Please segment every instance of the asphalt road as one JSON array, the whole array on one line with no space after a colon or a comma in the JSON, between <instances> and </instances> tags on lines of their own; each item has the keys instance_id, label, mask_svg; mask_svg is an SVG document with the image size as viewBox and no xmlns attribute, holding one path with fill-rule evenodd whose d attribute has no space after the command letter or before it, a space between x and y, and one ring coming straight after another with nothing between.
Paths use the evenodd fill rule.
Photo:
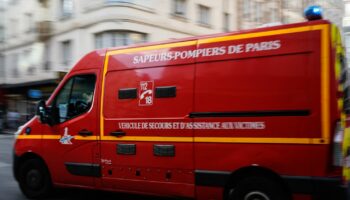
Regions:
<instances>
[{"instance_id":1,"label":"asphalt road","mask_svg":"<svg viewBox=\"0 0 350 200\"><path fill-rule=\"evenodd\" d=\"M12 172L12 151L14 140L14 135L6 135L0 134L0 200L26 200L27 198L22 194L16 181L14 180ZM75 189L60 189L55 191L55 192L49 200L77 200L81 199L88 200L116 200L114 199L123 200L166 200L163 198L151 197L149 196L133 195L121 193L115 193L99 191L91 191Z\"/></svg>"}]
</instances>

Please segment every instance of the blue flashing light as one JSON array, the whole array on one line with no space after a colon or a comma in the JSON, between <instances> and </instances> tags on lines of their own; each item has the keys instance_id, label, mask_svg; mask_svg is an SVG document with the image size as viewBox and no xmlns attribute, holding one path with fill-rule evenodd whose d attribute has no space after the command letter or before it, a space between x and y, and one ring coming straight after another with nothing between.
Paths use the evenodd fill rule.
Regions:
<instances>
[{"instance_id":1,"label":"blue flashing light","mask_svg":"<svg viewBox=\"0 0 350 200\"><path fill-rule=\"evenodd\" d=\"M28 96L31 98L36 99L40 99L42 96L42 92L39 90L34 89L30 89L29 91L28 89Z\"/></svg>"},{"instance_id":2,"label":"blue flashing light","mask_svg":"<svg viewBox=\"0 0 350 200\"><path fill-rule=\"evenodd\" d=\"M320 6L316 6L315 5L307 7L304 11L304 15L306 19L310 21L313 20L317 20L322 19L322 8Z\"/></svg>"}]
</instances>

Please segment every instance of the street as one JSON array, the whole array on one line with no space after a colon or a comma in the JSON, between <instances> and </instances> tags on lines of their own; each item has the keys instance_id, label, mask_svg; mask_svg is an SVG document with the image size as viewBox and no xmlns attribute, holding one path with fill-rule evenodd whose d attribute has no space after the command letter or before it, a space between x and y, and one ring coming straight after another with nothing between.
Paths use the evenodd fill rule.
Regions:
<instances>
[{"instance_id":1,"label":"street","mask_svg":"<svg viewBox=\"0 0 350 200\"><path fill-rule=\"evenodd\" d=\"M14 179L12 172L12 150L14 139L14 135L6 135L0 134L0 200L25 200L27 199L21 192L17 183ZM111 199L126 200L157 200L166 200L161 198L146 196L107 192L97 191L91 191L75 189L59 189L47 200L73 200L82 199L87 200L92 199L107 200Z\"/></svg>"}]
</instances>

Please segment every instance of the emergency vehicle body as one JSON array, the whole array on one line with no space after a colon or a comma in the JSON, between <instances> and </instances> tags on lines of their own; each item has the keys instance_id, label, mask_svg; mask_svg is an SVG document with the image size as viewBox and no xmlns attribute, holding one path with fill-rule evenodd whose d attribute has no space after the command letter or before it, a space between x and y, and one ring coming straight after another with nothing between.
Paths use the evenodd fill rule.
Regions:
<instances>
[{"instance_id":1,"label":"emergency vehicle body","mask_svg":"<svg viewBox=\"0 0 350 200\"><path fill-rule=\"evenodd\" d=\"M201 199L255 199L310 199L314 197L325 197L335 199L342 194L342 166L335 161L343 156L341 151L334 151L336 145L333 140L337 126L344 117L342 113L341 42L337 28L326 20L308 22L258 29L242 32L221 34L127 47L94 51L83 57L65 77L45 105L39 105L39 115L24 125L15 143L15 154L14 173L24 193L30 197L40 196L48 190L50 184L61 187L74 187Z\"/></svg>"}]
</instances>

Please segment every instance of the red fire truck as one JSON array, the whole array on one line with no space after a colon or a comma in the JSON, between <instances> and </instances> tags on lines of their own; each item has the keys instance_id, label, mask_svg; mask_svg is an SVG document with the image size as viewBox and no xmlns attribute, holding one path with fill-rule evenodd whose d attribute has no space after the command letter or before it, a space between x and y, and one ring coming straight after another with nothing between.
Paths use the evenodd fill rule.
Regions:
<instances>
[{"instance_id":1,"label":"red fire truck","mask_svg":"<svg viewBox=\"0 0 350 200\"><path fill-rule=\"evenodd\" d=\"M316 20L301 23L262 28L246 31L227 33L94 51L82 58L65 77L49 99L39 103L37 115L20 129L14 148L14 174L23 193L28 197L33 198L46 196L53 187L74 187L164 196L203 199L263 200L312 199L345 199L346 185L348 170L343 165L343 158L346 154L348 142L343 142L345 116L343 98L348 95L343 93L346 77L341 73L345 70L344 54L338 29L326 20Z\"/></svg>"}]
</instances>

